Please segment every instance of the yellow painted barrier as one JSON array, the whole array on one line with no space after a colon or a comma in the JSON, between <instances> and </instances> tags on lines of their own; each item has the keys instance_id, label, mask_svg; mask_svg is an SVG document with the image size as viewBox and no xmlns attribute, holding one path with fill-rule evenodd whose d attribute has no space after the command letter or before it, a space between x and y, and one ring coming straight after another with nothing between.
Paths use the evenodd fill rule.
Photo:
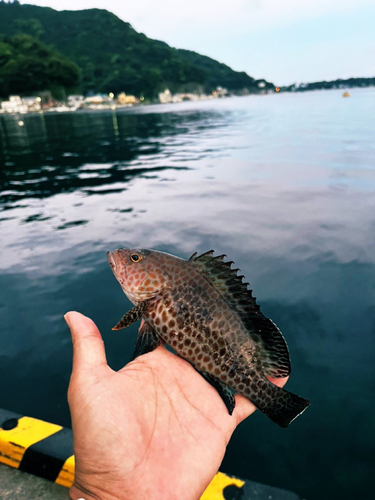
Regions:
<instances>
[{"instance_id":1,"label":"yellow painted barrier","mask_svg":"<svg viewBox=\"0 0 375 500\"><path fill-rule=\"evenodd\" d=\"M69 488L74 480L74 469L75 463L72 448L72 434L70 429L33 418L14 414L0 409L0 463L40 476ZM222 472L218 472L202 496L200 500L225 500L223 492L226 487L232 485L242 488L245 482L237 478L228 476Z\"/></svg>"},{"instance_id":2,"label":"yellow painted barrier","mask_svg":"<svg viewBox=\"0 0 375 500\"><path fill-rule=\"evenodd\" d=\"M15 428L7 430L0 428L0 436L1 450L0 461L12 467L19 468L24 455L27 449L31 446L41 441L62 429L63 427L29 417L22 417L18 419L18 423Z\"/></svg>"},{"instance_id":3,"label":"yellow painted barrier","mask_svg":"<svg viewBox=\"0 0 375 500\"><path fill-rule=\"evenodd\" d=\"M75 462L75 458L72 454L65 462L58 476L55 481L56 483L66 487L70 488L73 483L74 479Z\"/></svg>"},{"instance_id":4,"label":"yellow painted barrier","mask_svg":"<svg viewBox=\"0 0 375 500\"><path fill-rule=\"evenodd\" d=\"M221 472L218 472L213 479L210 484L205 491L200 500L226 500L222 493L227 486L234 485L240 488L244 486L245 482L244 481L234 477L231 477Z\"/></svg>"}]
</instances>

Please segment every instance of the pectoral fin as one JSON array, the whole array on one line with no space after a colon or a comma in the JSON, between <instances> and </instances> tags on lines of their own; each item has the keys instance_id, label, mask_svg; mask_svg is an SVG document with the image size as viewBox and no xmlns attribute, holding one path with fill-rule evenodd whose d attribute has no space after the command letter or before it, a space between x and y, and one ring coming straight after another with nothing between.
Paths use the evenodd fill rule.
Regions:
<instances>
[{"instance_id":1,"label":"pectoral fin","mask_svg":"<svg viewBox=\"0 0 375 500\"><path fill-rule=\"evenodd\" d=\"M113 330L119 330L125 328L129 326L142 317L142 316L146 310L147 306L147 302L143 302L136 306L135 306L124 315L121 319L112 329Z\"/></svg>"},{"instance_id":2,"label":"pectoral fin","mask_svg":"<svg viewBox=\"0 0 375 500\"><path fill-rule=\"evenodd\" d=\"M144 322L139 331L138 336L133 354L131 361L132 361L137 357L152 351L156 349L162 342L159 336L151 326L146 322Z\"/></svg>"},{"instance_id":3,"label":"pectoral fin","mask_svg":"<svg viewBox=\"0 0 375 500\"><path fill-rule=\"evenodd\" d=\"M216 389L223 401L228 410L228 411L231 416L235 407L235 401L234 396L229 387L227 386L215 377L205 372L198 370L195 368L202 376L209 383Z\"/></svg>"}]
</instances>

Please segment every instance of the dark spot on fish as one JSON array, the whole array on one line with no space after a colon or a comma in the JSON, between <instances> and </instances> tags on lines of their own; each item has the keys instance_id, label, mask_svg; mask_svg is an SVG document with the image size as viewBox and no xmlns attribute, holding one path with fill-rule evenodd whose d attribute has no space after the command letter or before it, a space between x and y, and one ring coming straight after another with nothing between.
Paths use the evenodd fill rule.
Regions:
<instances>
[{"instance_id":1,"label":"dark spot on fish","mask_svg":"<svg viewBox=\"0 0 375 500\"><path fill-rule=\"evenodd\" d=\"M168 330L166 325L163 325L162 330L163 333L167 333Z\"/></svg>"},{"instance_id":2,"label":"dark spot on fish","mask_svg":"<svg viewBox=\"0 0 375 500\"><path fill-rule=\"evenodd\" d=\"M184 324L184 322L182 318L180 317L177 318L177 323L179 327L179 328L183 328Z\"/></svg>"},{"instance_id":3,"label":"dark spot on fish","mask_svg":"<svg viewBox=\"0 0 375 500\"><path fill-rule=\"evenodd\" d=\"M204 326L203 330L205 334L206 338L211 338L211 333L209 328L205 327Z\"/></svg>"},{"instance_id":4,"label":"dark spot on fish","mask_svg":"<svg viewBox=\"0 0 375 500\"><path fill-rule=\"evenodd\" d=\"M160 324L160 319L158 316L155 320L155 324L158 325Z\"/></svg>"},{"instance_id":5,"label":"dark spot on fish","mask_svg":"<svg viewBox=\"0 0 375 500\"><path fill-rule=\"evenodd\" d=\"M186 340L185 338L184 344L185 346L189 346L191 344L191 340L187 338Z\"/></svg>"},{"instance_id":6,"label":"dark spot on fish","mask_svg":"<svg viewBox=\"0 0 375 500\"><path fill-rule=\"evenodd\" d=\"M173 328L175 325L175 321L174 320L170 320L169 323L169 327Z\"/></svg>"}]
</instances>

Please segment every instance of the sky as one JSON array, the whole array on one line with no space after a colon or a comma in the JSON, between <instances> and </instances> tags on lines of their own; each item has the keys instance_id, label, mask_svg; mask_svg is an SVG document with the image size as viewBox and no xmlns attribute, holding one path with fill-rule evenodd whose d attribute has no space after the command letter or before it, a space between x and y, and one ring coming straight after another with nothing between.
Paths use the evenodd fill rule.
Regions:
<instances>
[{"instance_id":1,"label":"sky","mask_svg":"<svg viewBox=\"0 0 375 500\"><path fill-rule=\"evenodd\" d=\"M238 71L245 71L254 78L263 78L277 85L355 77L375 77L375 0L191 0L184 2L177 0L114 0L110 2L103 0L44 0L24 1L20 3L52 7L58 10L75 10L93 8L100 8L109 10L141 32L151 38L162 40L174 47L192 50L220 61Z\"/></svg>"}]
</instances>

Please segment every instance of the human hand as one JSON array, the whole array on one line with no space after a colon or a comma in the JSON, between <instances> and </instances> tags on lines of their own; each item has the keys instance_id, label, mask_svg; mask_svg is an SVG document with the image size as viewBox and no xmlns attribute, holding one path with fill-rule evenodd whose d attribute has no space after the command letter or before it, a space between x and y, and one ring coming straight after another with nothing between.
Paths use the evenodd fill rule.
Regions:
<instances>
[{"instance_id":1,"label":"human hand","mask_svg":"<svg viewBox=\"0 0 375 500\"><path fill-rule=\"evenodd\" d=\"M75 481L70 491L71 499L100 500L198 500L218 470L223 458L227 444L236 426L256 409L252 403L242 396L236 395L236 407L231 417L216 390L200 376L189 363L168 351L162 345L152 352L139 357L116 373L107 364L102 338L95 324L88 318L76 312L71 312L64 316L71 330L73 345L73 369L68 394L73 430L75 461ZM269 379L280 387L287 383L285 379Z\"/></svg>"}]
</instances>

